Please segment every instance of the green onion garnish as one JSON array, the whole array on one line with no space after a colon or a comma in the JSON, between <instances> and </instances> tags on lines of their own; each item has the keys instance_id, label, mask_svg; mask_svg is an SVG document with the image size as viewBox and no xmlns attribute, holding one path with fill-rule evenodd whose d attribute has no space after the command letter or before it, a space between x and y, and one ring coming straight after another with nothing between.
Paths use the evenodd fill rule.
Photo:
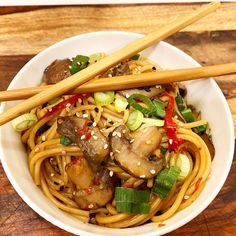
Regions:
<instances>
[{"instance_id":1,"label":"green onion garnish","mask_svg":"<svg viewBox=\"0 0 236 236\"><path fill-rule=\"evenodd\" d=\"M182 111L181 110L181 114L182 114L184 118L187 123L192 122L196 121L195 120L195 117L194 117L191 109L189 108L187 109L186 109Z\"/></svg>"},{"instance_id":2,"label":"green onion garnish","mask_svg":"<svg viewBox=\"0 0 236 236\"><path fill-rule=\"evenodd\" d=\"M167 168L161 171L157 177L156 177L154 186L152 190L152 192L159 196L161 199L165 199L172 188L176 182L178 177L180 173L180 168L176 166L172 166L174 167Z\"/></svg>"},{"instance_id":3,"label":"green onion garnish","mask_svg":"<svg viewBox=\"0 0 236 236\"><path fill-rule=\"evenodd\" d=\"M72 61L70 69L72 75L73 74L74 74L87 67L89 61L89 57L82 55L77 55L77 56L72 58Z\"/></svg>"},{"instance_id":4,"label":"green onion garnish","mask_svg":"<svg viewBox=\"0 0 236 236\"><path fill-rule=\"evenodd\" d=\"M178 93L177 92L177 97L176 95L175 99L178 109L180 112L186 109L187 107L185 102L182 96Z\"/></svg>"},{"instance_id":5,"label":"green onion garnish","mask_svg":"<svg viewBox=\"0 0 236 236\"><path fill-rule=\"evenodd\" d=\"M133 131L139 128L141 125L143 121L144 115L143 117L143 113L138 110L133 110L135 111L131 111L129 115L127 123L127 127L132 131Z\"/></svg>"},{"instance_id":6,"label":"green onion garnish","mask_svg":"<svg viewBox=\"0 0 236 236\"><path fill-rule=\"evenodd\" d=\"M16 118L12 121L12 125L15 131L20 132L25 130L28 129L34 125L37 121L38 120L36 115L32 113L26 113Z\"/></svg>"},{"instance_id":7,"label":"green onion garnish","mask_svg":"<svg viewBox=\"0 0 236 236\"><path fill-rule=\"evenodd\" d=\"M65 136L61 136L60 139L60 144L61 144L65 146L69 146L72 142L69 138Z\"/></svg>"},{"instance_id":8,"label":"green onion garnish","mask_svg":"<svg viewBox=\"0 0 236 236\"><path fill-rule=\"evenodd\" d=\"M108 105L112 103L115 97L115 92L113 91L105 91L103 92L95 92L94 94L94 98L97 105L104 106Z\"/></svg>"},{"instance_id":9,"label":"green onion garnish","mask_svg":"<svg viewBox=\"0 0 236 236\"><path fill-rule=\"evenodd\" d=\"M155 115L161 118L164 118L165 114L165 109L164 102L160 99L155 99L152 101L156 109L156 113Z\"/></svg>"},{"instance_id":10,"label":"green onion garnish","mask_svg":"<svg viewBox=\"0 0 236 236\"><path fill-rule=\"evenodd\" d=\"M140 54L137 54L133 56L129 59L134 60L138 60L140 58Z\"/></svg>"}]
</instances>

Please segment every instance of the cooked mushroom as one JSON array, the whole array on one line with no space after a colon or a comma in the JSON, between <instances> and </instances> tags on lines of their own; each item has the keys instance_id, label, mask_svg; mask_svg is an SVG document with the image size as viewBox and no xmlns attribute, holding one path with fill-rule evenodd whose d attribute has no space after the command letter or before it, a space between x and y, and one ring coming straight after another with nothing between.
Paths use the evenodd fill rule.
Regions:
<instances>
[{"instance_id":1,"label":"cooked mushroom","mask_svg":"<svg viewBox=\"0 0 236 236\"><path fill-rule=\"evenodd\" d=\"M95 174L92 170L87 160L84 157L74 158L74 160L66 166L66 171L69 179L75 186L75 190L73 194L76 202L81 209L96 209L103 206L111 200L113 196L115 185L116 178L109 175L109 170L103 168L99 172Z\"/></svg>"},{"instance_id":2,"label":"cooked mushroom","mask_svg":"<svg viewBox=\"0 0 236 236\"><path fill-rule=\"evenodd\" d=\"M64 59L62 60L56 60L53 62L45 69L43 77L43 81L47 84L54 84L60 82L60 81L65 79L71 75L71 73L69 67L71 64L70 60L68 59Z\"/></svg>"},{"instance_id":3,"label":"cooked mushroom","mask_svg":"<svg viewBox=\"0 0 236 236\"><path fill-rule=\"evenodd\" d=\"M88 157L93 161L97 163L100 163L105 160L109 152L109 144L106 138L100 131L98 127L94 127L93 125L89 126L88 125L88 120L82 118L72 117L62 117L58 119L58 126L57 131L58 133L67 137L70 139L80 147L86 157ZM88 136L85 135L88 134Z\"/></svg>"},{"instance_id":4,"label":"cooked mushroom","mask_svg":"<svg viewBox=\"0 0 236 236\"><path fill-rule=\"evenodd\" d=\"M141 94L149 97L153 97L158 95L159 94L163 91L162 89L158 87L159 88L153 87L142 87L144 88L131 89L119 91L118 93L123 96L127 98L128 97L132 95L133 94Z\"/></svg>"},{"instance_id":5,"label":"cooked mushroom","mask_svg":"<svg viewBox=\"0 0 236 236\"><path fill-rule=\"evenodd\" d=\"M161 140L161 135L157 128L158 127L149 127L144 131L137 131L134 135L134 142L130 144L130 137L127 136L127 132L124 134L123 130L125 130L125 126L121 125L116 128L113 132L115 132L122 135L112 135L110 142L115 161L117 162L119 166L125 170L133 176L140 178L152 178L163 168L164 162L164 158L158 159L152 159L148 158L151 153L156 149L159 144Z\"/></svg>"}]
</instances>

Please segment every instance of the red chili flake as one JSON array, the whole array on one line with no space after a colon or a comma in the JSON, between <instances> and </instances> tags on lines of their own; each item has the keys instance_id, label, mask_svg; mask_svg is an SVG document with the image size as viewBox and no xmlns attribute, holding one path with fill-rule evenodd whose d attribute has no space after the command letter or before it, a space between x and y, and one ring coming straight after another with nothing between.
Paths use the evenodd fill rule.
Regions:
<instances>
[{"instance_id":1,"label":"red chili flake","mask_svg":"<svg viewBox=\"0 0 236 236\"><path fill-rule=\"evenodd\" d=\"M82 157L84 156L79 156L81 157L74 158L71 162L66 165L65 169L67 172L67 169L74 165L77 165L86 158Z\"/></svg>"},{"instance_id":2,"label":"red chili flake","mask_svg":"<svg viewBox=\"0 0 236 236\"><path fill-rule=\"evenodd\" d=\"M166 114L164 118L164 128L166 132L168 140L168 150L177 152L180 144L182 144L184 141L182 139L178 139L176 133L176 125L173 121L172 119L174 104L174 97L168 93L166 92L163 93L158 96L161 97L166 96L169 98L169 102L167 107L166 110Z\"/></svg>"},{"instance_id":3,"label":"red chili flake","mask_svg":"<svg viewBox=\"0 0 236 236\"><path fill-rule=\"evenodd\" d=\"M200 185L202 178L203 177L200 177L195 184L195 189L193 193L195 193L198 189Z\"/></svg>"},{"instance_id":4,"label":"red chili flake","mask_svg":"<svg viewBox=\"0 0 236 236\"><path fill-rule=\"evenodd\" d=\"M82 129L79 129L78 127L77 132L78 133L80 137L84 135L85 135L86 140L89 140L91 137L91 133L90 129L88 125L88 121L86 120Z\"/></svg>"}]
</instances>

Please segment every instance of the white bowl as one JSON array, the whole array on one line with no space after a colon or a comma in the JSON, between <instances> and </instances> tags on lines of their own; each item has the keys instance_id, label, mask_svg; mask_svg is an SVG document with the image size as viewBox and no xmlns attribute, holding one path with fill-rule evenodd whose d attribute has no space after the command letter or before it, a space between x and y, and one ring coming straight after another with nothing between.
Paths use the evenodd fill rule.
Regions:
<instances>
[{"instance_id":1,"label":"white bowl","mask_svg":"<svg viewBox=\"0 0 236 236\"><path fill-rule=\"evenodd\" d=\"M189 102L195 105L202 113L204 119L208 120L212 129L213 140L216 150L216 154L212 166L210 177L202 193L192 205L176 214L165 222L165 226L159 227L154 222L137 227L125 229L112 229L90 224L85 224L65 213L57 208L45 197L40 189L36 187L29 173L24 147L21 143L19 134L13 131L10 122L0 128L0 144L2 163L5 171L12 185L25 202L35 211L41 216L53 224L74 234L85 235L144 235L148 236L155 235L161 235L174 230L190 221L206 208L212 201L220 190L224 183L229 172L233 157L234 145L234 131L233 124L229 108L225 99L221 91L213 79L186 82ZM98 32L80 35L67 39L52 46L41 52L26 64L15 77L8 88L13 89L25 87L36 86L41 82L43 72L46 66L56 59L69 57L79 54L83 54L88 55L97 52L101 52L110 53L120 48L130 42L143 36L139 34L124 32ZM155 61L163 68L170 68L174 69L200 66L195 60L178 49L164 42L162 42L144 51L143 54ZM1 109L4 110L15 105L17 102L10 102L6 104L2 104Z\"/></svg>"}]
</instances>

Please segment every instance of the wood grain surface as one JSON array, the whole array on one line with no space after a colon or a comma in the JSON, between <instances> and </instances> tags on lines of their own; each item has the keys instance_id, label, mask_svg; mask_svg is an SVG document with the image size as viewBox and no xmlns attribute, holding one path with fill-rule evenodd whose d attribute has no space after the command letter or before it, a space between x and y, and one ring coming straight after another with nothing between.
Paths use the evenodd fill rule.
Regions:
<instances>
[{"instance_id":1,"label":"wood grain surface","mask_svg":"<svg viewBox=\"0 0 236 236\"><path fill-rule=\"evenodd\" d=\"M68 37L86 32L105 30L123 30L144 33L150 32L181 14L189 12L202 4L146 4L148 5L108 6L69 6L57 7L53 6L45 7L0 7L0 90L6 89L12 79L22 66L26 63L38 52L56 42ZM236 61L236 3L223 4L221 9L166 40L184 51L204 65L211 65ZM0 235L50 235L72 235L49 223L28 207L15 191L9 182L0 163ZM227 180L221 191L208 208L192 221L168 235L212 235L216 236L227 235L236 235L236 158L234 154L234 162ZM236 75L217 77L217 82L226 97L236 125Z\"/></svg>"}]
</instances>

